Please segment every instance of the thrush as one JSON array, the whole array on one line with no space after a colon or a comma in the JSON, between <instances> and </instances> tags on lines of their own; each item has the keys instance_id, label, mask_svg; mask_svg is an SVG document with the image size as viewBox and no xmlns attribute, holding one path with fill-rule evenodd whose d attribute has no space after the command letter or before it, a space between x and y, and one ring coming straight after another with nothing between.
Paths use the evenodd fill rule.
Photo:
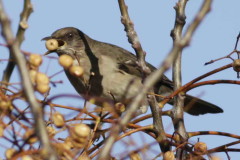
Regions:
<instances>
[{"instance_id":1,"label":"thrush","mask_svg":"<svg viewBox=\"0 0 240 160\"><path fill-rule=\"evenodd\" d=\"M43 40L56 40L57 44L57 47L47 52L47 54L55 52L60 56L66 54L73 58L73 64L82 67L84 71L82 77L76 77L69 73L69 70L65 70L66 75L73 86L78 93L88 100L95 97L95 104L102 105L104 101L109 101L115 103L120 102L127 106L131 103L132 99L140 92L143 86L142 81L142 72L136 64L137 60L136 56L130 52L118 46L98 41L91 38L76 28L72 27L67 27L56 30L51 36L43 38ZM220 113L224 111L221 108L213 104L192 96L187 94L184 102L185 106L183 107L184 111L192 115L199 115L209 113ZM170 95L173 91L173 82L163 75L154 86L154 90L155 94L162 95L156 97L158 101L162 101L162 97ZM138 113L146 113L148 106L147 97L142 100ZM157 70L152 64L147 63L147 65L151 71ZM173 104L172 100L168 103Z\"/></svg>"}]
</instances>

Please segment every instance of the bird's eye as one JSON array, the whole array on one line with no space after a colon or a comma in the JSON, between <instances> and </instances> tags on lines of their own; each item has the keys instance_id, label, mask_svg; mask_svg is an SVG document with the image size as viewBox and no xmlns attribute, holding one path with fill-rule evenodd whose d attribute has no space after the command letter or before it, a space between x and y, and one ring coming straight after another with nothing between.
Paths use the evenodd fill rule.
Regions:
<instances>
[{"instance_id":1,"label":"bird's eye","mask_svg":"<svg viewBox=\"0 0 240 160\"><path fill-rule=\"evenodd\" d=\"M73 38L73 34L72 33L68 33L67 32L66 37L68 40L72 40Z\"/></svg>"}]
</instances>

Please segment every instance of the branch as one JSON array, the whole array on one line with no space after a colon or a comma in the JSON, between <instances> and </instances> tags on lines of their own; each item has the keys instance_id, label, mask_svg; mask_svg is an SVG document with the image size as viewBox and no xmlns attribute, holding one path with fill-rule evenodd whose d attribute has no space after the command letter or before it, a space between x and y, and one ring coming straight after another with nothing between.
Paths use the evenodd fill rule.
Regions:
<instances>
[{"instance_id":1,"label":"branch","mask_svg":"<svg viewBox=\"0 0 240 160\"><path fill-rule=\"evenodd\" d=\"M184 101L184 96L181 94L179 94L174 97L174 105L172 113L173 113L172 119L175 131L177 133L181 136L179 143L183 143L187 141L188 137L188 136L184 123L183 111ZM175 25L171 33L172 38L175 45L180 39L181 41L183 28L186 22L185 21L186 18L185 13L185 8L188 1L189 0L179 0L175 7L174 8L176 12ZM181 65L182 49L180 49L177 57L173 64L173 76L174 90L178 90L182 85L181 69ZM186 153L182 148L178 148L176 153L176 157L180 159L185 157Z\"/></svg>"},{"instance_id":2,"label":"branch","mask_svg":"<svg viewBox=\"0 0 240 160\"><path fill-rule=\"evenodd\" d=\"M122 24L124 25L127 35L129 43L133 45L132 46L136 54L137 58L137 62L136 62L140 68L143 74L143 81L151 72L151 71L147 66L145 61L145 57L146 53L143 50L140 42L136 32L134 29L134 27L133 23L130 18L128 13L126 4L125 4L124 0L118 0L119 6L121 13L122 17L121 18ZM155 130L157 137L156 139L159 143L160 147L162 150L164 152L169 150L169 146L167 140L164 129L161 116L161 108L159 108L156 100L155 96L151 95L149 95L148 101L150 106L153 117L154 132ZM118 128L113 128L110 134L110 136L107 140L105 145L103 148L99 157L99 159L108 159L109 157L110 152L114 142L116 141L118 135L124 127L125 127L132 117L133 113L137 110L141 100L139 101L138 99L139 103L134 106L129 107L126 113L130 112L130 114L126 114L119 123L120 124L114 125ZM155 84L151 83L151 88L147 89L153 92L152 86ZM146 92L142 95L146 96Z\"/></svg>"},{"instance_id":3,"label":"branch","mask_svg":"<svg viewBox=\"0 0 240 160\"><path fill-rule=\"evenodd\" d=\"M188 87L186 91L191 90L191 89L199 87L204 85L208 85L223 84L236 84L240 85L240 81L232 80L210 80L206 81L200 82L190 85L192 86Z\"/></svg>"},{"instance_id":4,"label":"branch","mask_svg":"<svg viewBox=\"0 0 240 160\"><path fill-rule=\"evenodd\" d=\"M133 23L130 18L128 13L126 4L125 4L124 0L119 0L119 5L122 17L122 22L125 28L129 42L132 44L133 49L134 49L137 56L137 63L143 73L143 82L147 75L151 74L151 70L147 67L145 60L146 53L143 50L136 32L134 29ZM162 150L164 152L169 150L169 147L167 143L167 138L164 133L165 133L164 129L161 115L162 111L162 109L158 107L158 104L155 96L151 95L148 95L148 102L150 106L152 115L153 115L153 124L155 132L157 136L157 138L156 138L159 143L160 147ZM152 87L149 91L154 92L153 88Z\"/></svg>"},{"instance_id":5,"label":"branch","mask_svg":"<svg viewBox=\"0 0 240 160\"><path fill-rule=\"evenodd\" d=\"M30 0L25 0L23 10L20 16L20 20L18 30L16 36L16 38L18 42L18 46L20 47L24 39L24 35L25 31L28 27L27 21L30 15L33 11L33 8L31 3ZM2 80L4 82L9 82L11 76L15 66L15 62L13 61L9 61L3 75ZM13 56L11 52L10 51L9 59L13 59ZM1 86L7 89L7 85L5 84ZM7 90L3 90L4 94L6 91ZM9 44L9 42L6 43ZM9 26L10 28L10 23Z\"/></svg>"},{"instance_id":6,"label":"branch","mask_svg":"<svg viewBox=\"0 0 240 160\"><path fill-rule=\"evenodd\" d=\"M159 103L159 104L162 108L167 102L168 104L168 101L174 97L174 96L183 91L185 92L190 89L187 89L196 82L201 80L202 79L207 77L211 75L221 71L232 67L232 66L231 62L230 64L223 66L211 71L200 76L194 79L183 86L177 90L175 91L164 100Z\"/></svg>"},{"instance_id":7,"label":"branch","mask_svg":"<svg viewBox=\"0 0 240 160\"><path fill-rule=\"evenodd\" d=\"M225 132L215 131L197 131L195 132L188 132L189 137L191 137L203 135L214 135L223 136L227 137L232 138L240 139L240 136L238 135L233 134Z\"/></svg>"},{"instance_id":8,"label":"branch","mask_svg":"<svg viewBox=\"0 0 240 160\"><path fill-rule=\"evenodd\" d=\"M198 13L195 17L193 21L188 28L185 34L183 39L181 40L180 45L184 45L185 46L189 45L190 42L193 34L196 30L196 29L209 12L211 7L212 1L213 0L205 0L201 7L200 11Z\"/></svg>"},{"instance_id":9,"label":"branch","mask_svg":"<svg viewBox=\"0 0 240 160\"><path fill-rule=\"evenodd\" d=\"M145 51L143 51L142 47L137 34L135 30L134 29L134 25L130 18L128 13L126 4L125 4L124 0L118 0L119 6L121 12L122 18L121 16L121 21L125 28L125 32L126 31L129 43L132 44L132 48L133 48L136 54L138 62L137 61L138 66L142 69L143 72L149 74L151 72L149 68L146 65L145 58L146 54Z\"/></svg>"},{"instance_id":10,"label":"branch","mask_svg":"<svg viewBox=\"0 0 240 160\"><path fill-rule=\"evenodd\" d=\"M153 72L146 78L142 88L139 92L139 93L134 99L131 103L127 110L125 115L119 123L112 128L112 132L107 140L105 145L99 157L99 159L107 158L112 147L112 146L116 139L118 134L123 128L130 120L133 114L134 114L141 102L144 97L155 83L160 79L162 78L163 74L166 70L170 68L171 64L173 63L177 56L180 50L185 47L189 44L192 36L198 26L210 9L211 4L213 0L205 0L205 1L197 16L196 16L194 20L188 28L183 38L176 42L164 61L162 62L161 67L157 70Z\"/></svg>"},{"instance_id":11,"label":"branch","mask_svg":"<svg viewBox=\"0 0 240 160\"><path fill-rule=\"evenodd\" d=\"M194 32L196 31L196 29L210 10L210 5L211 7L212 0L205 0L201 8L198 13L195 17L193 21L187 29L187 30L183 37L181 36L182 32L182 29L185 23L185 14L184 12L187 1L185 0L180 0L177 4L175 8L176 10L176 19L175 26L172 32L172 37L174 41L174 45L179 47L177 61L175 61L173 70L174 86L174 90L178 90L181 86L181 53L183 48L189 45L190 42ZM176 131L180 134L183 139L181 141L187 140L188 138L184 124L183 113L184 100L182 96L179 94L175 100L174 103L173 118L173 122L175 130ZM181 154L182 154L180 149L178 153L177 151L177 157L180 158Z\"/></svg>"},{"instance_id":12,"label":"branch","mask_svg":"<svg viewBox=\"0 0 240 160\"><path fill-rule=\"evenodd\" d=\"M19 70L22 84L25 95L30 105L31 109L35 122L35 130L38 137L43 147L46 157L51 160L55 160L57 159L51 146L49 140L47 132L45 126L43 118L42 110L41 106L37 101L35 95L34 97L34 92L31 81L30 80L29 72L27 72L26 62L25 58L22 53L21 55L20 46L21 40L16 38L17 39L15 39L12 31L10 25L10 21L4 10L2 2L2 0L0 0L0 23L2 27L2 33L3 37L8 45L9 50L17 65ZM27 1L24 2L30 4L30 1L25 0Z\"/></svg>"},{"instance_id":13,"label":"branch","mask_svg":"<svg viewBox=\"0 0 240 160\"><path fill-rule=\"evenodd\" d=\"M228 151L228 147L234 145L235 145L240 143L239 139L238 141L236 141L226 144L223 145L209 150L207 152L210 154L211 153L224 151ZM237 152L239 152L239 148L238 150L236 149Z\"/></svg>"}]
</instances>

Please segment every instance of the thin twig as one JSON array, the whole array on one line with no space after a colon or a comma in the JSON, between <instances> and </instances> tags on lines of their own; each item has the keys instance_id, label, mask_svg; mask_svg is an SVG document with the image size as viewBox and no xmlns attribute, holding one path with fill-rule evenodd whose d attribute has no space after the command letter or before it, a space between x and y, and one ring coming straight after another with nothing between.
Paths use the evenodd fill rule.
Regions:
<instances>
[{"instance_id":1,"label":"thin twig","mask_svg":"<svg viewBox=\"0 0 240 160\"><path fill-rule=\"evenodd\" d=\"M192 86L188 87L186 91L191 90L191 89L199 87L204 85L208 85L223 84L236 84L240 85L240 81L232 80L210 80L206 81L200 82L190 85Z\"/></svg>"},{"instance_id":2,"label":"thin twig","mask_svg":"<svg viewBox=\"0 0 240 160\"><path fill-rule=\"evenodd\" d=\"M233 134L225 132L215 131L198 131L194 132L188 132L190 138L191 137L203 135L215 135L229 137L233 138L240 139L240 136L238 135Z\"/></svg>"},{"instance_id":3,"label":"thin twig","mask_svg":"<svg viewBox=\"0 0 240 160\"><path fill-rule=\"evenodd\" d=\"M239 40L240 36L240 33L239 33L236 39L235 45L233 51L227 55L216 59L210 61L205 63L205 65L208 65L220 60L227 58L231 59L232 61L236 60L230 56L235 53L236 53L239 60L240 56L240 51L237 50ZM239 71L238 73L238 78L239 76Z\"/></svg>"},{"instance_id":4,"label":"thin twig","mask_svg":"<svg viewBox=\"0 0 240 160\"><path fill-rule=\"evenodd\" d=\"M208 65L220 60L227 58L228 58L234 61L234 59L230 56L233 54L237 52L238 54L237 50L233 50L232 52L225 56L212 60L205 63L204 65Z\"/></svg>"},{"instance_id":5,"label":"thin twig","mask_svg":"<svg viewBox=\"0 0 240 160\"><path fill-rule=\"evenodd\" d=\"M231 67L232 67L232 64L228 64L228 65L223 66L213 70L200 76L196 78L184 85L182 87L175 91L165 99L158 104L162 107L170 100L170 99L180 92L187 92L185 91L189 89L188 88L196 82L202 80L202 79L214 74L218 72L222 71Z\"/></svg>"},{"instance_id":6,"label":"thin twig","mask_svg":"<svg viewBox=\"0 0 240 160\"><path fill-rule=\"evenodd\" d=\"M229 146L235 145L240 143L239 139L238 141L236 141L226 144L223 145L209 150L207 151L208 153L221 152L222 150L222 152L227 150L228 149L228 145ZM236 151L239 152L239 149Z\"/></svg>"}]
</instances>

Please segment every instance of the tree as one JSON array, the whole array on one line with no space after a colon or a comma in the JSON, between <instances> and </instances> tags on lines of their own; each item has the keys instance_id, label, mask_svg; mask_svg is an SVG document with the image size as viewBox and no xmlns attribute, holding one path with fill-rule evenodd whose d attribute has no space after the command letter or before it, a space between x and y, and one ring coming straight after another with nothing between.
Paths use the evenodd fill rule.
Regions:
<instances>
[{"instance_id":1,"label":"tree","mask_svg":"<svg viewBox=\"0 0 240 160\"><path fill-rule=\"evenodd\" d=\"M119 116L110 104L106 104L105 110L88 104L77 105L77 108L71 105L57 104L54 101L59 98L70 99L79 99L79 96L66 94L51 94L54 87L59 88L62 81L58 81L53 80L54 76L59 75L59 73L47 76L39 66L43 57L32 53L36 51L28 52L20 48L24 38L25 31L28 27L28 18L31 14L32 8L31 2L26 0L24 6L16 36L11 29L10 18L6 15L2 4L0 4L1 28L5 41L2 46L8 48L10 57L8 63L13 69L16 64L21 78L20 82L21 88L14 88L14 83L9 83L9 79L12 75L10 69L7 68L2 82L1 93L2 123L1 128L4 133L2 137L3 141L7 141L10 149L11 144L15 150L9 149L6 153L13 154L13 158L30 156L36 158L56 159L56 156L67 159L80 158L82 155L91 158L96 157L104 159L110 155L112 146L117 140L123 143L122 138L129 135L134 135L141 132L152 137L156 141L147 141L146 145L138 147L134 145L134 138L128 138L132 143L121 144L121 145L134 147L131 152L127 152L123 155L118 156L119 152L115 149L116 154L111 157L124 158L130 157L133 159L139 159L140 155L144 160L150 157L162 157L165 151L165 155L174 153L177 158L184 157L188 157L205 156L218 151L238 151L237 148L230 149L222 147L210 149L206 151L205 147L210 145L209 142L199 143L188 141L188 136L195 136L203 134L214 135L220 134L239 139L240 136L214 132L187 132L183 125L179 125L181 128L174 128L174 132L169 133L164 127L165 123L161 120L162 115L157 113L146 115L142 115L131 121L131 112L134 112L138 106L138 102L150 89L157 77L161 76L170 66L174 62L173 72L176 73L175 78L176 91L171 98L175 96L180 92L202 85L224 83L239 84L239 81L226 80L206 81L197 83L200 78L195 81L191 81L182 87L180 71L181 67L177 62L181 62L180 54L191 42L193 35L197 30L199 25L204 19L210 8L212 1L208 0L204 1L202 6L196 14L194 19L185 27L185 6L188 1L180 0L175 6L176 15L175 24L172 32L173 42L173 46L164 62L162 64L158 71L151 74L145 67L145 61L144 52L138 39L127 10L123 0L119 0L119 6L122 16L122 22L126 30L129 39L137 55L139 63L139 67L145 75L145 86L140 94L133 101L130 107L132 111L128 108L126 114ZM150 97L151 110L161 110L157 106L153 96ZM211 73L215 73L231 67L232 63L216 69L212 72L208 72L207 77ZM142 123L148 118L154 119L153 126ZM53 57L43 58L43 65L50 61L56 61ZM160 147L154 149L158 152L153 154L149 148L153 144ZM181 109L178 114L172 117L173 120L182 115ZM115 105L121 109L125 108L121 103ZM182 104L181 95L176 104ZM236 46L232 55L238 53ZM175 105L174 109L179 109L180 105ZM60 110L57 108L68 109L67 114L65 110ZM228 146L240 143L236 141ZM169 146L172 146L171 152L166 152L170 149ZM182 28L186 28L183 33ZM169 99L164 99L165 103ZM169 111L164 113L169 115ZM181 142L178 138L182 137ZM35 94L36 91L41 92Z\"/></svg>"}]
</instances>

